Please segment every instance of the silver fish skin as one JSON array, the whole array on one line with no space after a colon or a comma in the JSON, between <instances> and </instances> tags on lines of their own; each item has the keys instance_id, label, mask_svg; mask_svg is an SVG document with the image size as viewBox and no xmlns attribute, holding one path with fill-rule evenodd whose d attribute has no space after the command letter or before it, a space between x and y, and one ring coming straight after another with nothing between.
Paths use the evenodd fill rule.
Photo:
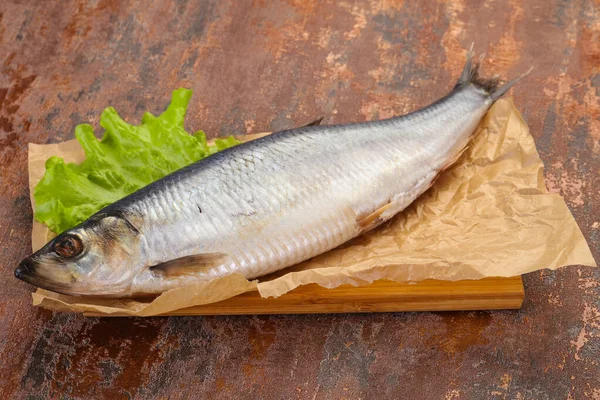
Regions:
<instances>
[{"instance_id":1,"label":"silver fish skin","mask_svg":"<svg viewBox=\"0 0 600 400\"><path fill-rule=\"evenodd\" d=\"M403 210L432 185L437 176L457 159L468 144L477 126L494 101L507 91L519 78L499 88L496 81L480 79L470 54L464 70L455 88L446 96L427 107L403 116L378 121L328 126L311 126L283 131L225 150L182 169L145 187L102 210L80 225L60 235L20 264L15 273L21 279L41 287L67 294L120 297L154 294L193 283L239 273L250 279L262 276L298 263L328 251L374 228Z\"/></svg>"}]
</instances>

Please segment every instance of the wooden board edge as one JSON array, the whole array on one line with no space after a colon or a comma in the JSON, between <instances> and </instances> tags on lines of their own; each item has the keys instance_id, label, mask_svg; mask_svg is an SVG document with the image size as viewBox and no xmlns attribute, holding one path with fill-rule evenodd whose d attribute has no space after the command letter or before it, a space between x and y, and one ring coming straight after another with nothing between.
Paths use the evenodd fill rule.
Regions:
<instances>
[{"instance_id":1,"label":"wooden board edge","mask_svg":"<svg viewBox=\"0 0 600 400\"><path fill-rule=\"evenodd\" d=\"M302 286L277 298L261 298L258 292L249 292L215 303L172 311L160 316L225 315L310 314L343 313L434 311L482 310L519 309L524 301L524 288L521 276L503 278L486 278L479 280L448 281L428 280L417 283L399 283L387 280L376 281L371 284L357 287L344 285L331 289L324 288L315 284ZM87 316L125 316L117 314L108 315L97 313L83 313Z\"/></svg>"}]
</instances>

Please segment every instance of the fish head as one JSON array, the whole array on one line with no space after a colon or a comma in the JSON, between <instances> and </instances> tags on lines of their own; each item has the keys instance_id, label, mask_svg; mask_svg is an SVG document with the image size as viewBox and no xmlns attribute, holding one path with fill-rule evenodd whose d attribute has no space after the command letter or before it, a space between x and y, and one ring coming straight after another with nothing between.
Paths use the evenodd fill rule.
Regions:
<instances>
[{"instance_id":1,"label":"fish head","mask_svg":"<svg viewBox=\"0 0 600 400\"><path fill-rule=\"evenodd\" d=\"M113 297L126 296L132 281L136 274L143 268L140 232L127 219L117 216L95 215L80 225L58 235L43 247L20 263L14 273L17 278L41 288L69 295L77 295Z\"/></svg>"}]
</instances>

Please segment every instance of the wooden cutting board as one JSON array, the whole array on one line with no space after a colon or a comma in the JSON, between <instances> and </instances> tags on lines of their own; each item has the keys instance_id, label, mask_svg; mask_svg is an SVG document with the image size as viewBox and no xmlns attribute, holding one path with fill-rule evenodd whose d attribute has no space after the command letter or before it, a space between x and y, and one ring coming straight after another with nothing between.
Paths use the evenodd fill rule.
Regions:
<instances>
[{"instance_id":1,"label":"wooden cutting board","mask_svg":"<svg viewBox=\"0 0 600 400\"><path fill-rule=\"evenodd\" d=\"M345 285L332 289L327 289L314 284L302 286L277 298L261 298L258 292L248 292L220 302L178 310L164 315L183 316L202 315L288 314L358 313L367 312L436 311L468 310L519 309L524 301L524 288L521 276L507 278L487 278L479 280L449 281L428 280L414 284L397 283L389 280L377 281L366 286L356 287ZM86 313L87 316L100 316L93 313Z\"/></svg>"}]
</instances>

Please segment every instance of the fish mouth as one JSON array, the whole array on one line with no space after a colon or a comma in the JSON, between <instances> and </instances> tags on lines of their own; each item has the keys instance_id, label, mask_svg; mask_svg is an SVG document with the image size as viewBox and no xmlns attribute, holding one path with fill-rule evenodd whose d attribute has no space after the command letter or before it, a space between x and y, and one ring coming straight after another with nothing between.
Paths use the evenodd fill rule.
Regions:
<instances>
[{"instance_id":1,"label":"fish mouth","mask_svg":"<svg viewBox=\"0 0 600 400\"><path fill-rule=\"evenodd\" d=\"M31 263L27 260L23 260L16 269L15 268L14 274L16 278L26 282L29 283L33 277L33 267Z\"/></svg>"},{"instance_id":2,"label":"fish mouth","mask_svg":"<svg viewBox=\"0 0 600 400\"><path fill-rule=\"evenodd\" d=\"M129 297L126 292L120 293L122 292L114 293L109 291L95 290L91 290L88 288L78 288L68 284L61 283L46 279L35 273L36 264L28 259L24 259L13 272L16 278L39 288L61 294L71 296L80 296L94 298L94 297L107 298L116 298Z\"/></svg>"},{"instance_id":3,"label":"fish mouth","mask_svg":"<svg viewBox=\"0 0 600 400\"><path fill-rule=\"evenodd\" d=\"M35 272L35 264L29 260L25 258L13 272L16 278L34 286L44 289L64 294L70 294L70 289L69 285L62 284L45 279L39 276Z\"/></svg>"}]
</instances>

